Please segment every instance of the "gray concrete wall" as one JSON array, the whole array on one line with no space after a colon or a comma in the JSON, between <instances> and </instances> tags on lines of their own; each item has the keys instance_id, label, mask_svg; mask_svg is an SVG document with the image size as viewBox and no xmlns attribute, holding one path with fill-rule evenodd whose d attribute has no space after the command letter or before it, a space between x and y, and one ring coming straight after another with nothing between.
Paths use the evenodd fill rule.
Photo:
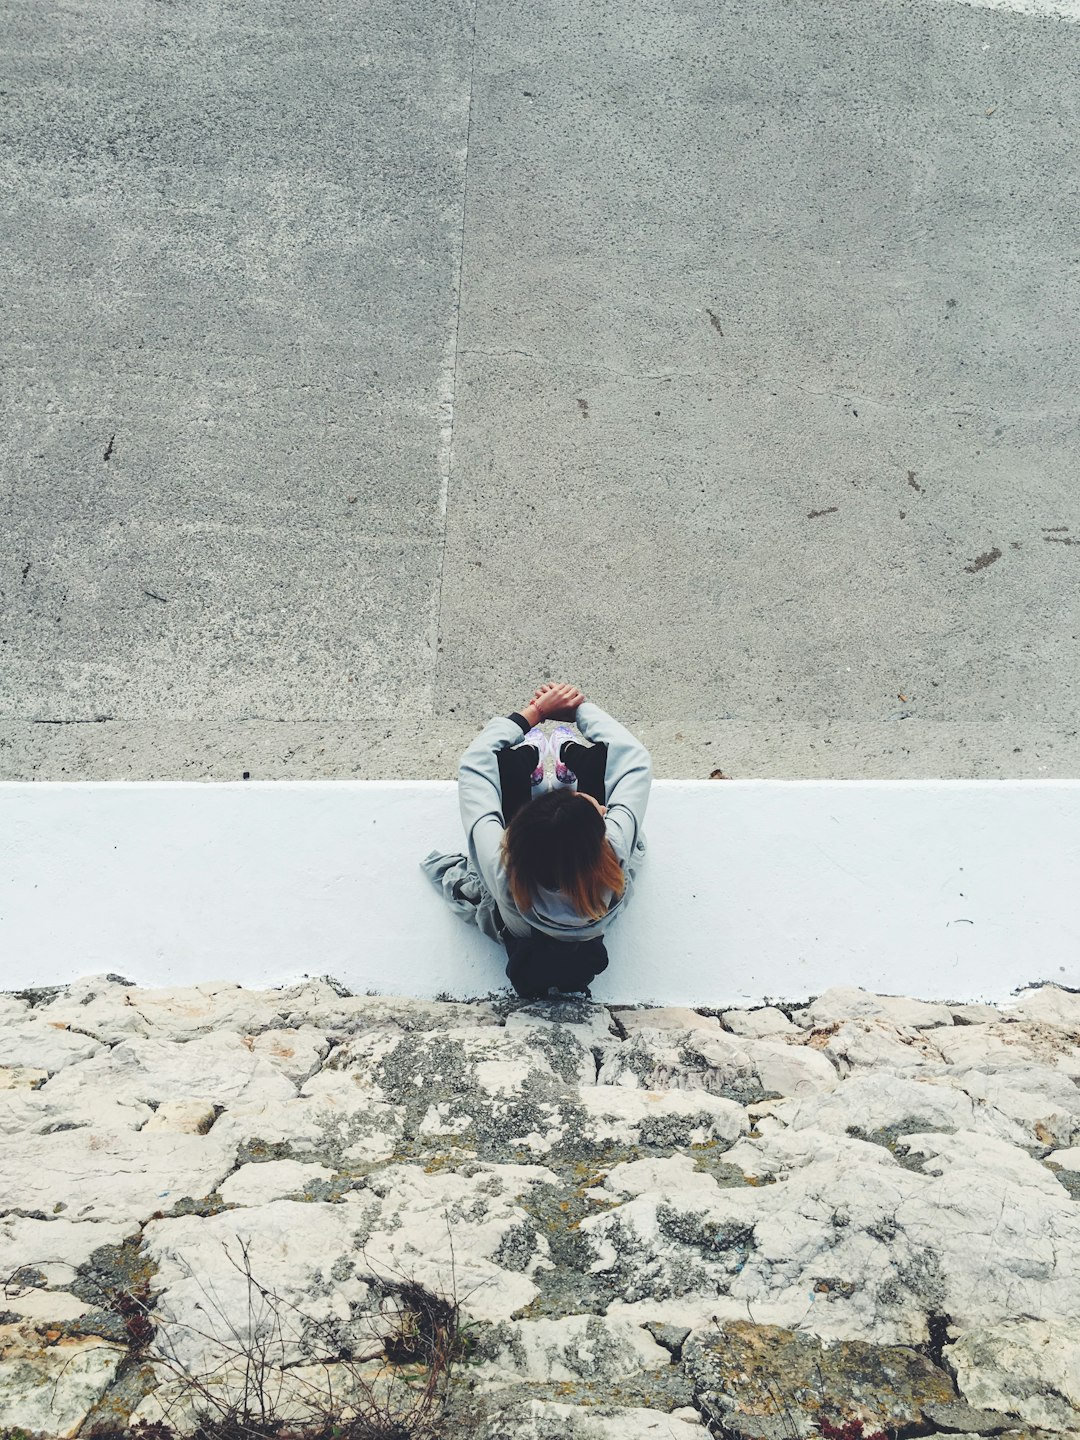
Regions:
<instances>
[{"instance_id":1,"label":"gray concrete wall","mask_svg":"<svg viewBox=\"0 0 1080 1440\"><path fill-rule=\"evenodd\" d=\"M664 775L1045 776L1079 774L1077 625L1080 618L1080 265L1077 260L1080 27L1063 16L928 0L675 0L325 3L7 0L3 29L5 306L0 775L10 778L449 776L459 749L489 713L520 703L542 677L568 678L641 732Z\"/></svg>"}]
</instances>

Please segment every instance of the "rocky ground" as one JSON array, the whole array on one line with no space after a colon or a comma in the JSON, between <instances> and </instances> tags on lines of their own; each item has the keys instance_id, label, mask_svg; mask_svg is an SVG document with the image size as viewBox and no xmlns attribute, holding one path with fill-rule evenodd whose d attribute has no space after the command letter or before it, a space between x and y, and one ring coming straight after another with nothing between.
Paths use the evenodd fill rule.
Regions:
<instances>
[{"instance_id":1,"label":"rocky ground","mask_svg":"<svg viewBox=\"0 0 1080 1440\"><path fill-rule=\"evenodd\" d=\"M833 990L804 1005L710 1014L676 1009L615 1009L590 1003L442 1002L351 996L326 979L266 992L213 982L190 989L146 990L100 975L59 990L0 997L0 1275L0 1425L64 1436L103 1436L144 1418L192 1429L202 1405L239 1406L301 1423L332 1399L344 1417L376 1411L451 1440L703 1440L708 1432L753 1440L791 1440L854 1417L901 1434L1080 1434L1080 996L1045 985L1002 1010ZM438 1343L449 1368L445 1407L414 1362Z\"/></svg>"}]
</instances>

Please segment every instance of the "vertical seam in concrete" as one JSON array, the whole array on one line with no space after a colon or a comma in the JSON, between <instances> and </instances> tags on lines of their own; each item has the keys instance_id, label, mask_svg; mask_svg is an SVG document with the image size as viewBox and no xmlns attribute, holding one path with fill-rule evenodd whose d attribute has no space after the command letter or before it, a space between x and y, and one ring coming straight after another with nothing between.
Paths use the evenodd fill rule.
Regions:
<instances>
[{"instance_id":1,"label":"vertical seam in concrete","mask_svg":"<svg viewBox=\"0 0 1080 1440\"><path fill-rule=\"evenodd\" d=\"M437 711L435 692L439 668L439 646L448 531L449 498L453 467L454 424L467 206L468 170L473 110L478 0L473 0L468 107L464 153L458 262L455 289L455 320L445 350L441 377L439 406L442 416L440 428L440 478L439 511L442 521L442 540L434 599L430 645L432 656L432 684L431 711L433 718Z\"/></svg>"}]
</instances>

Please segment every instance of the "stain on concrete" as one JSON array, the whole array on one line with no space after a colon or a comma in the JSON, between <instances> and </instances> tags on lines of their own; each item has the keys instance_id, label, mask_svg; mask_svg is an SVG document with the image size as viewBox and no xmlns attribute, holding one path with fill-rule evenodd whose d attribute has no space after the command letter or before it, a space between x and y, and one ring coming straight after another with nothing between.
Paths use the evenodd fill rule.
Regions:
<instances>
[{"instance_id":1,"label":"stain on concrete","mask_svg":"<svg viewBox=\"0 0 1080 1440\"><path fill-rule=\"evenodd\" d=\"M989 551L978 556L968 565L963 568L968 573L975 573L989 566L1001 558L1002 552L996 546Z\"/></svg>"}]
</instances>

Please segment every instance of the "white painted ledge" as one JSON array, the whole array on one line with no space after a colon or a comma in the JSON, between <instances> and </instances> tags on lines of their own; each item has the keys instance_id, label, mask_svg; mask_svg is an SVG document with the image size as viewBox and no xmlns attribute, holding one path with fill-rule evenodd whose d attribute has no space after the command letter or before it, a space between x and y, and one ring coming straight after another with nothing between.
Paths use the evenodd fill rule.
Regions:
<instances>
[{"instance_id":1,"label":"white painted ledge","mask_svg":"<svg viewBox=\"0 0 1080 1440\"><path fill-rule=\"evenodd\" d=\"M628 910L608 934L611 967L592 987L597 1000L722 1005L802 998L841 983L928 998L999 1001L1024 984L1045 980L1080 988L1080 781L919 782L661 781L654 786L646 829L650 851ZM461 849L454 782L267 783L11 783L0 785L0 990L59 983L110 970L142 985L177 985L225 977L254 987L287 983L305 975L332 975L357 992L468 997L506 987L501 950L450 911L417 864L430 849Z\"/></svg>"}]
</instances>

